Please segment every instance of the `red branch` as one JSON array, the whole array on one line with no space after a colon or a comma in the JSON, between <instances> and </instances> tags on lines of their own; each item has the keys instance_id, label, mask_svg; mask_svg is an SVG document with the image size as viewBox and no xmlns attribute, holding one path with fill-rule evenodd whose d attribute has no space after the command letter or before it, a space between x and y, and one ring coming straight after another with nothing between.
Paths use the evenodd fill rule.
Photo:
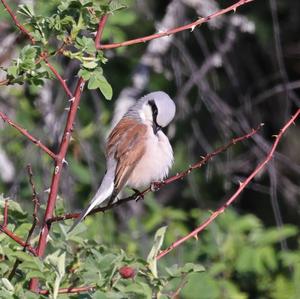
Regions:
<instances>
[{"instance_id":1,"label":"red branch","mask_svg":"<svg viewBox=\"0 0 300 299\"><path fill-rule=\"evenodd\" d=\"M157 257L158 260L183 243L189 239L193 237L197 238L198 234L202 231L216 218L225 211L225 209L233 203L238 197L243 190L247 187L250 182L266 165L271 159L283 135L286 131L295 121L299 117L300 113L300 109L298 109L294 115L290 119L282 128L276 138L267 156L255 169L247 178L244 182L240 182L240 185L236 192L228 199L224 205L223 205L213 213L212 213L210 217L206 220L199 226L189 234L179 239L166 249L161 252Z\"/></svg>"},{"instance_id":2,"label":"red branch","mask_svg":"<svg viewBox=\"0 0 300 299\"><path fill-rule=\"evenodd\" d=\"M92 291L95 289L95 286L84 286L82 287L75 287L63 288L59 289L58 293L60 294L67 293L80 293ZM43 295L47 295L49 294L49 290L41 290L40 289L39 294Z\"/></svg>"},{"instance_id":3,"label":"red branch","mask_svg":"<svg viewBox=\"0 0 300 299\"><path fill-rule=\"evenodd\" d=\"M224 146L220 147L213 152L208 154L199 161L189 167L185 170L161 182L153 183L153 186L149 186L148 188L141 192L135 192L132 196L122 199L121 199L114 203L108 205L104 207L99 207L92 210L87 216L89 216L99 212L103 212L109 209L111 209L129 201L136 200L143 196L147 193L158 189L165 185L170 184L180 179L182 179L194 170L200 168L204 165L210 160L217 155L227 150L231 146L246 139L248 139L258 132L258 131L264 124L260 124L258 127L245 135L233 139L228 143ZM67 214L49 219L48 223L51 223L79 217L80 213L74 213L72 214Z\"/></svg>"},{"instance_id":4,"label":"red branch","mask_svg":"<svg viewBox=\"0 0 300 299\"><path fill-rule=\"evenodd\" d=\"M7 3L6 0L1 0L1 1L13 20L15 24L23 34L25 34L30 40L32 44L35 44L35 40L34 38L24 26L18 21L17 17L16 17Z\"/></svg>"},{"instance_id":5,"label":"red branch","mask_svg":"<svg viewBox=\"0 0 300 299\"><path fill-rule=\"evenodd\" d=\"M28 244L21 239L21 238L16 235L11 231L2 225L0 225L0 231L1 231L7 235L9 237L19 244L23 247L27 247L25 248L30 251L32 254L36 255L36 250Z\"/></svg>"},{"instance_id":6,"label":"red branch","mask_svg":"<svg viewBox=\"0 0 300 299\"><path fill-rule=\"evenodd\" d=\"M9 203L8 205L8 200L6 199L4 204L4 208L3 221L3 227L6 227L8 223L8 209Z\"/></svg>"},{"instance_id":7,"label":"red branch","mask_svg":"<svg viewBox=\"0 0 300 299\"><path fill-rule=\"evenodd\" d=\"M103 15L100 20L98 26L98 28L95 39L95 44L96 48L100 46L100 41L102 37L103 31L108 17L107 13L106 15Z\"/></svg>"},{"instance_id":8,"label":"red branch","mask_svg":"<svg viewBox=\"0 0 300 299\"><path fill-rule=\"evenodd\" d=\"M42 142L27 132L27 130L23 128L19 125L15 123L5 114L0 111L0 117L11 126L13 127L17 130L28 139L45 152L51 157L56 160L56 156L48 147L41 143Z\"/></svg>"},{"instance_id":9,"label":"red branch","mask_svg":"<svg viewBox=\"0 0 300 299\"><path fill-rule=\"evenodd\" d=\"M62 78L58 72L51 63L50 64L46 58L44 58L46 64L56 77L59 81L65 91L71 100L73 97L73 95L66 83L66 81Z\"/></svg>"},{"instance_id":10,"label":"red branch","mask_svg":"<svg viewBox=\"0 0 300 299\"><path fill-rule=\"evenodd\" d=\"M56 200L58 193L58 189L62 171L63 166L70 141L74 123L78 108L81 96L84 86L84 81L81 77L78 81L75 91L74 99L71 103L64 132L57 157L51 183L49 196L48 198L47 205L39 240L37 250L37 254L39 257L43 257L46 247L47 241L47 237L49 233L50 225L48 224L48 220L53 217L53 213L55 206ZM38 285L38 280L34 278L30 283L30 290L37 291Z\"/></svg>"},{"instance_id":11,"label":"red branch","mask_svg":"<svg viewBox=\"0 0 300 299\"><path fill-rule=\"evenodd\" d=\"M30 164L28 165L27 166L27 170L29 178L29 183L31 187L32 191L32 201L34 205L33 212L33 221L30 229L27 236L25 244L30 244L30 241L33 233L36 226L39 221L37 216L39 205L40 207L40 202L36 192L36 189L33 180L33 174L32 169ZM21 261L17 258L11 271L8 277L10 281L14 276ZM25 252L27 247L23 247L23 252Z\"/></svg>"},{"instance_id":12,"label":"red branch","mask_svg":"<svg viewBox=\"0 0 300 299\"><path fill-rule=\"evenodd\" d=\"M193 31L196 27L211 20L212 19L229 12L234 11L235 12L237 8L250 2L255 1L253 0L241 0L236 3L224 9L218 11L206 17L200 18L197 20L193 22L183 26L178 27L162 32L161 32L147 36L134 39L123 42L118 43L106 44L103 45L97 44L97 49L109 49L127 46L140 43L144 43L151 40L171 35L182 31L189 30Z\"/></svg>"}]
</instances>

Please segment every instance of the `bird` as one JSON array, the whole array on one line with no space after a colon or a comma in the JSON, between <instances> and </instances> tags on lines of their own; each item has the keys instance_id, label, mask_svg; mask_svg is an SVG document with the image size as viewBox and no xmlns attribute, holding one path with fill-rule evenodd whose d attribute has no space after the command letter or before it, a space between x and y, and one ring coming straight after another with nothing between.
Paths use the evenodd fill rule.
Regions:
<instances>
[{"instance_id":1,"label":"bird","mask_svg":"<svg viewBox=\"0 0 300 299\"><path fill-rule=\"evenodd\" d=\"M169 125L176 113L176 107L174 102L167 93L160 91L156 91L145 95L135 102L128 110L112 130L107 139L105 151L106 153L106 172L96 193L91 200L89 204L81 213L68 232L69 233L90 213L93 208L107 202L112 202L125 187L129 187L135 190L148 186L153 182L161 181L167 176L174 162L173 150L168 138L164 133L162 129Z\"/></svg>"}]
</instances>

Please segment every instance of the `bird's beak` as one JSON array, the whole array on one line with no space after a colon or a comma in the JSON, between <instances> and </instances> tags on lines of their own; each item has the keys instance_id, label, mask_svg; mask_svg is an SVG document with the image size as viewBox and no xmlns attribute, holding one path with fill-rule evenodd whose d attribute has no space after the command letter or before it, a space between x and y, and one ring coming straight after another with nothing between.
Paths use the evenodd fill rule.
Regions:
<instances>
[{"instance_id":1,"label":"bird's beak","mask_svg":"<svg viewBox=\"0 0 300 299\"><path fill-rule=\"evenodd\" d=\"M156 122L153 122L153 128L154 134L158 134L156 133L163 128L160 126L156 123Z\"/></svg>"}]
</instances>

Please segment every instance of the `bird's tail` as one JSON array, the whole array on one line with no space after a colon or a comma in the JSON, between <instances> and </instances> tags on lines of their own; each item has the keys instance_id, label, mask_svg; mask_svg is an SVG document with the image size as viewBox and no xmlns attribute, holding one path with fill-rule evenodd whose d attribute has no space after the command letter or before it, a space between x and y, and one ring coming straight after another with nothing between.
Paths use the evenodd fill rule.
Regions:
<instances>
[{"instance_id":1,"label":"bird's tail","mask_svg":"<svg viewBox=\"0 0 300 299\"><path fill-rule=\"evenodd\" d=\"M68 231L69 234L86 216L87 216L93 208L99 205L105 201L105 200L111 196L114 190L114 176L109 172L107 172L103 179L101 184L98 190L89 204L81 213L79 217Z\"/></svg>"}]
</instances>

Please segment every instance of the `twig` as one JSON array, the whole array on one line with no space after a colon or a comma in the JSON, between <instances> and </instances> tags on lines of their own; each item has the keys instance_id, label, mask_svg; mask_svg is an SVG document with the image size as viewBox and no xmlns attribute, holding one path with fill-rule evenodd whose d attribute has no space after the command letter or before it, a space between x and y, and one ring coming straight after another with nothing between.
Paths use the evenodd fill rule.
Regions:
<instances>
[{"instance_id":1,"label":"twig","mask_svg":"<svg viewBox=\"0 0 300 299\"><path fill-rule=\"evenodd\" d=\"M25 248L33 254L36 255L36 250L28 244L25 242L19 237L11 231L4 226L2 225L0 225L0 231L1 231L7 235L9 237L19 244L23 247L27 247Z\"/></svg>"},{"instance_id":2,"label":"twig","mask_svg":"<svg viewBox=\"0 0 300 299\"><path fill-rule=\"evenodd\" d=\"M102 37L103 31L108 17L107 13L106 15L103 15L100 20L98 26L98 28L95 39L95 44L96 48L99 47L101 47L100 42L100 41Z\"/></svg>"},{"instance_id":3,"label":"twig","mask_svg":"<svg viewBox=\"0 0 300 299\"><path fill-rule=\"evenodd\" d=\"M180 179L182 179L194 170L200 168L210 160L217 155L227 150L231 146L235 144L251 137L259 131L259 130L264 124L260 124L256 129L252 129L252 131L240 137L232 139L229 143L217 149L213 152L208 154L199 161L189 167L185 170L161 182L154 183L156 189L158 189L165 185L172 183ZM89 216L99 212L103 212L109 209L111 209L129 201L136 200L140 197L144 196L147 193L152 191L151 185L148 188L141 192L135 192L132 196L122 199L121 199L116 202L103 207L99 207L92 210L87 216ZM48 222L50 224L56 222L79 217L80 213L74 213L70 214L67 214L49 219Z\"/></svg>"},{"instance_id":4,"label":"twig","mask_svg":"<svg viewBox=\"0 0 300 299\"><path fill-rule=\"evenodd\" d=\"M11 126L13 127L26 137L38 147L42 149L45 152L51 157L56 160L56 156L48 147L41 143L41 141L37 139L33 136L27 132L27 130L23 128L19 125L14 122L5 114L0 111L0 117Z\"/></svg>"},{"instance_id":5,"label":"twig","mask_svg":"<svg viewBox=\"0 0 300 299\"><path fill-rule=\"evenodd\" d=\"M4 204L4 208L3 221L3 227L6 227L8 223L8 206L9 208L8 200L6 199Z\"/></svg>"},{"instance_id":6,"label":"twig","mask_svg":"<svg viewBox=\"0 0 300 299\"><path fill-rule=\"evenodd\" d=\"M183 243L189 239L193 237L197 238L198 234L202 231L216 218L225 211L225 209L233 203L237 199L240 194L247 186L250 182L265 166L271 159L277 147L279 142L286 131L295 121L299 117L300 113L300 107L296 112L284 126L283 126L278 135L275 136L276 138L267 156L243 182L240 182L240 185L236 192L227 200L225 204L224 204L214 212L212 213L210 217L206 220L199 226L189 234L179 239L166 249L161 252L157 257L158 260Z\"/></svg>"},{"instance_id":7,"label":"twig","mask_svg":"<svg viewBox=\"0 0 300 299\"><path fill-rule=\"evenodd\" d=\"M44 60L46 64L56 77L59 81L65 91L70 99L74 98L73 97L73 95L66 83L66 81L62 78L58 72L51 63L49 63L47 58L44 58Z\"/></svg>"},{"instance_id":8,"label":"twig","mask_svg":"<svg viewBox=\"0 0 300 299\"><path fill-rule=\"evenodd\" d=\"M32 44L35 44L35 40L34 38L24 26L19 22L17 18L12 11L12 10L7 3L6 0L1 0L1 1L8 13L9 13L15 24L23 34L25 34L30 40Z\"/></svg>"},{"instance_id":9,"label":"twig","mask_svg":"<svg viewBox=\"0 0 300 299\"><path fill-rule=\"evenodd\" d=\"M235 12L237 8L250 2L255 1L253 0L241 0L236 3L224 9L218 11L206 17L200 18L197 20L193 22L183 26L178 27L162 32L143 37L138 38L130 40L124 42L108 44L101 45L97 44L97 49L109 49L127 46L140 43L144 43L148 41L177 33L182 31L189 30L193 31L196 27L211 20L212 19L231 11Z\"/></svg>"},{"instance_id":10,"label":"twig","mask_svg":"<svg viewBox=\"0 0 300 299\"><path fill-rule=\"evenodd\" d=\"M0 86L8 85L9 81L8 79L3 79L5 80L0 81Z\"/></svg>"},{"instance_id":11,"label":"twig","mask_svg":"<svg viewBox=\"0 0 300 299\"><path fill-rule=\"evenodd\" d=\"M84 286L82 287L75 287L63 288L59 289L58 293L60 294L67 293L80 293L92 291L95 289L95 286ZM49 290L40 290L38 293L42 295L47 295L49 294Z\"/></svg>"},{"instance_id":12,"label":"twig","mask_svg":"<svg viewBox=\"0 0 300 299\"><path fill-rule=\"evenodd\" d=\"M27 170L29 178L29 183L31 187L32 191L32 201L34 205L33 214L33 222L31 227L28 233L27 238L25 243L30 245L30 240L36 226L39 221L37 216L39 205L40 207L40 202L36 192L36 189L33 180L33 174L32 169L30 164L28 165L27 166ZM17 258L14 264L13 268L10 273L8 279L11 280L14 276L21 261ZM23 247L23 252L25 252L27 247Z\"/></svg>"}]
</instances>

